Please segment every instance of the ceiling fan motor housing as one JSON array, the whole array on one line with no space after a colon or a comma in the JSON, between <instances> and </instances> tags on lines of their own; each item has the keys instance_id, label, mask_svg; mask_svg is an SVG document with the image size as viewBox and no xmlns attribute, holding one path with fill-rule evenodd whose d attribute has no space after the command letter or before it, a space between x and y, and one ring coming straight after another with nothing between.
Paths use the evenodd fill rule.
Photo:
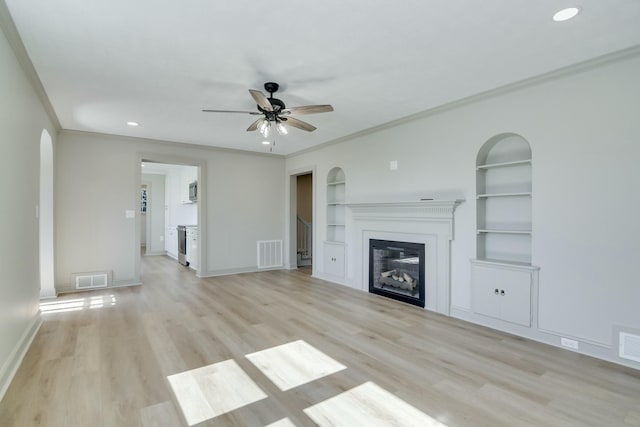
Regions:
<instances>
[{"instance_id":1,"label":"ceiling fan motor housing","mask_svg":"<svg viewBox=\"0 0 640 427\"><path fill-rule=\"evenodd\" d=\"M271 95L276 92L277 92L279 88L279 84L274 82L266 82L264 85L265 90L271 94Z\"/></svg>"},{"instance_id":2,"label":"ceiling fan motor housing","mask_svg":"<svg viewBox=\"0 0 640 427\"><path fill-rule=\"evenodd\" d=\"M264 109L259 105L257 105L258 110L264 114L269 121L275 121L279 120L278 113L286 108L284 102L279 99L273 97L273 93L278 91L279 87L279 84L274 82L266 82L264 85L265 90L271 95L267 98L273 108L273 111L268 111Z\"/></svg>"}]
</instances>

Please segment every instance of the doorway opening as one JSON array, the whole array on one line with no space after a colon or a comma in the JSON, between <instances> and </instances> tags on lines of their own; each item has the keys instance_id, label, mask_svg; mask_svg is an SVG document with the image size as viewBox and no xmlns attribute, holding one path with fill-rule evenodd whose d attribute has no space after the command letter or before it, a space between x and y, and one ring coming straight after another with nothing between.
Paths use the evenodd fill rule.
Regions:
<instances>
[{"instance_id":1,"label":"doorway opening","mask_svg":"<svg viewBox=\"0 0 640 427\"><path fill-rule=\"evenodd\" d=\"M296 176L296 209L296 234L297 264L298 268L305 267L312 268L313 252L313 226L313 205L312 200L313 190L313 178L312 173L309 173Z\"/></svg>"},{"instance_id":2,"label":"doorway opening","mask_svg":"<svg viewBox=\"0 0 640 427\"><path fill-rule=\"evenodd\" d=\"M204 206L204 169L201 165L175 162L170 158L157 158L153 156L141 156L140 165L140 180L139 184L140 204L139 220L137 229L138 255L138 269L140 265L140 256L167 256L184 265L188 271L193 271L199 277L204 270L200 260L204 258L200 235L204 236L203 212ZM186 242L180 242L179 229L187 227Z\"/></svg>"},{"instance_id":3,"label":"doorway opening","mask_svg":"<svg viewBox=\"0 0 640 427\"><path fill-rule=\"evenodd\" d=\"M298 269L311 275L314 274L313 256L315 241L314 215L315 211L315 196L314 167L307 167L288 172L289 180L289 215L288 259L287 264L289 269Z\"/></svg>"}]
</instances>

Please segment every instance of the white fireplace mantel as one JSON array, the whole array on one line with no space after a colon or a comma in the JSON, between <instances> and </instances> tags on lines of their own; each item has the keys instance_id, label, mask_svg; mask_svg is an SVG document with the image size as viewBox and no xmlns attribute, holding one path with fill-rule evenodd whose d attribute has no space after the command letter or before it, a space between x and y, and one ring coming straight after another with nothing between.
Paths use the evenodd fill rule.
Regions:
<instances>
[{"instance_id":1,"label":"white fireplace mantel","mask_svg":"<svg viewBox=\"0 0 640 427\"><path fill-rule=\"evenodd\" d=\"M352 210L353 220L370 220L375 219L383 221L444 221L449 223L450 234L449 238L453 240L453 221L455 208L465 200L460 199L454 200L431 200L404 202L382 202L360 203L352 203L345 205Z\"/></svg>"},{"instance_id":2,"label":"white fireplace mantel","mask_svg":"<svg viewBox=\"0 0 640 427\"><path fill-rule=\"evenodd\" d=\"M425 244L426 253L425 260L425 293L426 297L425 308L448 316L450 308L450 246L454 236L454 211L463 200L436 200L405 202L371 202L347 204L348 210L348 225L351 230L352 256L354 263L354 286L364 291L368 291L369 253L369 240L374 239L404 241Z\"/></svg>"}]
</instances>

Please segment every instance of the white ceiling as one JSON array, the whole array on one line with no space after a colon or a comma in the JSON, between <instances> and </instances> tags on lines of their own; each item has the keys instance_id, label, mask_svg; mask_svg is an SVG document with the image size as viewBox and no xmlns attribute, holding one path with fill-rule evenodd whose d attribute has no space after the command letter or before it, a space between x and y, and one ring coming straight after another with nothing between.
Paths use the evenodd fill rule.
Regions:
<instances>
[{"instance_id":1,"label":"white ceiling","mask_svg":"<svg viewBox=\"0 0 640 427\"><path fill-rule=\"evenodd\" d=\"M331 103L335 112L299 117L319 128L313 134L294 129L286 136L277 138L274 153L289 154L469 96L599 56L640 44L640 1L636 0L403 0L299 1L129 0L5 0L19 32L63 128L265 152L259 133L244 131L255 119L254 115L201 113L201 108L251 110L256 108L247 88L263 90L265 80L281 83L279 97L289 106ZM578 4L583 12L570 22L556 23L550 18L558 9ZM140 127L127 127L126 121L140 121Z\"/></svg>"}]
</instances>

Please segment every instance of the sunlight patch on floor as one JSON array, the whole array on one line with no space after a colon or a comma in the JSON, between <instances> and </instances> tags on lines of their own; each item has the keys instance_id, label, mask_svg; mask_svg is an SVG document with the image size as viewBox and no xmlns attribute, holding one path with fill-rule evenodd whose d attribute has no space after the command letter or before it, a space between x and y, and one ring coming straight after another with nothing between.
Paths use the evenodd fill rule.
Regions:
<instances>
[{"instance_id":1,"label":"sunlight patch on floor","mask_svg":"<svg viewBox=\"0 0 640 427\"><path fill-rule=\"evenodd\" d=\"M202 422L258 401L269 397L251 379L234 360L228 360L218 363L173 375L167 377L173 391L189 426Z\"/></svg>"},{"instance_id":2,"label":"sunlight patch on floor","mask_svg":"<svg viewBox=\"0 0 640 427\"><path fill-rule=\"evenodd\" d=\"M40 303L40 310L42 314L58 313L76 311L87 309L95 309L113 306L115 306L117 301L115 295L105 295L101 296L96 296L83 298L60 300L48 301Z\"/></svg>"},{"instance_id":3,"label":"sunlight patch on floor","mask_svg":"<svg viewBox=\"0 0 640 427\"><path fill-rule=\"evenodd\" d=\"M281 390L285 391L346 369L346 367L302 340L293 342L246 355L251 362Z\"/></svg>"},{"instance_id":4,"label":"sunlight patch on floor","mask_svg":"<svg viewBox=\"0 0 640 427\"><path fill-rule=\"evenodd\" d=\"M287 417L270 424L264 427L296 427L296 425Z\"/></svg>"},{"instance_id":5,"label":"sunlight patch on floor","mask_svg":"<svg viewBox=\"0 0 640 427\"><path fill-rule=\"evenodd\" d=\"M189 427L269 397L232 358L225 361L173 375L167 377ZM304 409L304 413L320 427L351 427L356 426L379 427L401 427L410 426L433 427L447 427L443 423L422 412L408 403L370 381ZM302 340L299 340L246 355L251 362L283 392L346 369L346 367ZM283 418L264 427L291 427L296 425L288 418Z\"/></svg>"},{"instance_id":6,"label":"sunlight patch on floor","mask_svg":"<svg viewBox=\"0 0 640 427\"><path fill-rule=\"evenodd\" d=\"M447 426L424 413L372 382L367 382L363 384L308 408L303 411L319 426L350 427L354 426L385 427L395 426L400 427L412 426L431 427L445 427Z\"/></svg>"}]
</instances>

